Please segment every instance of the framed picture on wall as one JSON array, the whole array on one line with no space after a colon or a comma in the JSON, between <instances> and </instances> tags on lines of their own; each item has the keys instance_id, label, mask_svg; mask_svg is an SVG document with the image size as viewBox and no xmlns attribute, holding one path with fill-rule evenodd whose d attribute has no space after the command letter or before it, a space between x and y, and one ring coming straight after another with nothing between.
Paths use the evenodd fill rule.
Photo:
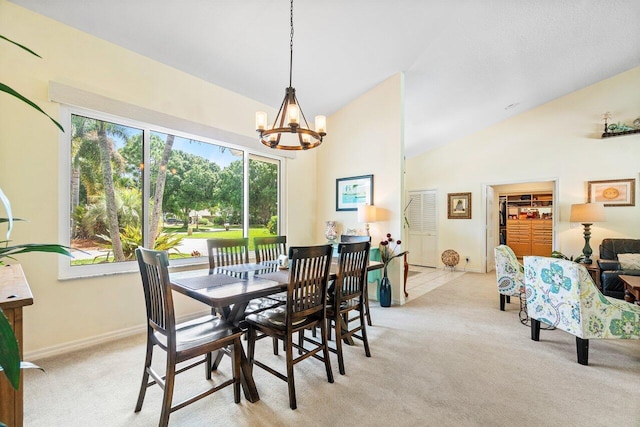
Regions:
<instances>
[{"instance_id":1,"label":"framed picture on wall","mask_svg":"<svg viewBox=\"0 0 640 427\"><path fill-rule=\"evenodd\" d=\"M635 178L629 179L604 180L600 181L588 181L588 193L587 202L604 203L604 206L610 207L623 206L635 206Z\"/></svg>"},{"instance_id":2,"label":"framed picture on wall","mask_svg":"<svg viewBox=\"0 0 640 427\"><path fill-rule=\"evenodd\" d=\"M356 211L358 206L364 204L373 205L373 174L353 177L343 178L336 179L336 211Z\"/></svg>"},{"instance_id":3,"label":"framed picture on wall","mask_svg":"<svg viewBox=\"0 0 640 427\"><path fill-rule=\"evenodd\" d=\"M448 219L471 219L471 195L470 191L465 193L448 193Z\"/></svg>"}]
</instances>

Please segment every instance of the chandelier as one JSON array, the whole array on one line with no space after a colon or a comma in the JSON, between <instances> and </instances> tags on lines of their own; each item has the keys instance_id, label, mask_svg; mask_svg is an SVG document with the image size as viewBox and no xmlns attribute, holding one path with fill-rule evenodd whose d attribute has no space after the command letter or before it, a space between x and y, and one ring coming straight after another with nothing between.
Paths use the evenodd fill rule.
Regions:
<instances>
[{"instance_id":1,"label":"chandelier","mask_svg":"<svg viewBox=\"0 0 640 427\"><path fill-rule=\"evenodd\" d=\"M291 0L290 15L290 62L289 85L286 89L285 96L275 120L272 125L268 127L267 113L261 111L256 113L256 130L259 134L261 143L270 148L285 150L305 150L317 147L321 144L326 133L326 117L320 115L315 117L315 131L311 129L297 99L295 91L292 85L293 41L294 30L293 25L293 0ZM293 134L294 138L289 138L288 144L286 134Z\"/></svg>"}]
</instances>

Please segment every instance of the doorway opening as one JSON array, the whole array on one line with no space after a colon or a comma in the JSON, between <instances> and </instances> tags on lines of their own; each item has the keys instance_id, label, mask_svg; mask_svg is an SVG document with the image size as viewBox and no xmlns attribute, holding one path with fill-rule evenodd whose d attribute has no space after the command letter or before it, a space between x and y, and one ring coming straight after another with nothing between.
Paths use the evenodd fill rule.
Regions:
<instances>
[{"instance_id":1,"label":"doorway opening","mask_svg":"<svg viewBox=\"0 0 640 427\"><path fill-rule=\"evenodd\" d=\"M557 209L556 197L557 193L557 179L548 179L483 185L483 194L485 201L485 271L489 272L495 269L494 248L500 244L506 244L510 246L519 258L529 255L549 256L556 247Z\"/></svg>"}]
</instances>

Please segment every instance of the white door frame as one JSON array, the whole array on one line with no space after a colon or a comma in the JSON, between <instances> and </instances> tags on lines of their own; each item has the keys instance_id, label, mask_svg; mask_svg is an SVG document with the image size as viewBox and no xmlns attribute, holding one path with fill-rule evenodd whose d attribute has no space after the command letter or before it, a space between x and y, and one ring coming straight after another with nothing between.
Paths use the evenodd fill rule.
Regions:
<instances>
[{"instance_id":1,"label":"white door frame","mask_svg":"<svg viewBox=\"0 0 640 427\"><path fill-rule=\"evenodd\" d=\"M483 227L482 240L483 244L482 257L482 265L481 270L483 273L487 273L487 226L488 228L487 221L489 220L490 216L487 210L487 188L490 187L504 185L513 185L529 183L546 182L553 182L552 209L552 250L556 250L557 246L557 239L558 217L559 207L557 202L559 190L559 180L556 176L552 178L543 178L523 180L512 180L500 182L486 183L482 184L482 220ZM495 214L493 218L497 218Z\"/></svg>"}]
</instances>

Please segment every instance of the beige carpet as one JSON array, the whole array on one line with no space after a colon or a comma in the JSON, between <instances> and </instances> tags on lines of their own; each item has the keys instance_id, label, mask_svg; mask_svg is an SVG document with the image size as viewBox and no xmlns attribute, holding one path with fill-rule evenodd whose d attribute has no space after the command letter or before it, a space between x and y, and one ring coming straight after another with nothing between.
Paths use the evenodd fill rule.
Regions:
<instances>
[{"instance_id":1,"label":"beige carpet","mask_svg":"<svg viewBox=\"0 0 640 427\"><path fill-rule=\"evenodd\" d=\"M361 343L346 350L346 376L338 375L335 355L332 360L336 380L334 384L327 383L322 364L315 360L307 360L295 366L298 410L288 409L287 384L259 369L254 374L262 400L254 405L243 400L237 405L233 403L232 389L228 388L172 414L170 426L236 425L240 426L333 425L510 426L640 426L640 341L591 341L590 366L581 366L576 361L574 337L560 331L541 331L541 342L531 342L528 328L519 324L516 303L509 304L507 312L499 312L494 275L467 273L401 307L371 307L374 325L369 330L372 358L365 358ZM144 355L143 336L137 336L67 355L37 361L47 370L45 374L31 370L26 373L25 396L25 426L157 426L161 395L158 387L149 389L142 411L134 413ZM202 369L178 377L177 393L204 384ZM278 360L270 354L271 342L260 341L258 355L273 365L284 366L281 355ZM221 370L228 373L229 360L224 360Z\"/></svg>"}]
</instances>

